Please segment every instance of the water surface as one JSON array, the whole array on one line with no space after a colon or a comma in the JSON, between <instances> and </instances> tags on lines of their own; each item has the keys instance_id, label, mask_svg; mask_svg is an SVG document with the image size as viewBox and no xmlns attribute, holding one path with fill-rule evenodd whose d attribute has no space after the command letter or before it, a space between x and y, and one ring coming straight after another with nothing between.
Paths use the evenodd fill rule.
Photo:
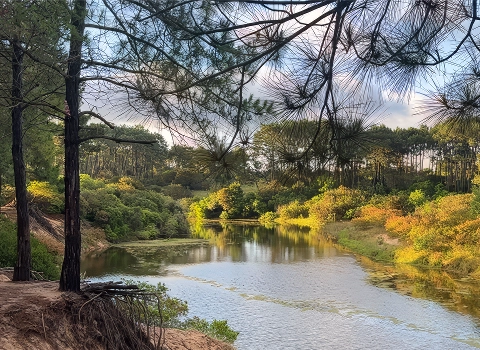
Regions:
<instances>
[{"instance_id":1,"label":"water surface","mask_svg":"<svg viewBox=\"0 0 480 350\"><path fill-rule=\"evenodd\" d=\"M477 301L480 294L476 285L467 283L437 271L421 271L413 268L397 269L357 258L322 239L314 232L281 226L270 229L257 226L218 225L202 228L196 233L198 237L209 239L210 244L172 248L112 248L100 254L91 255L84 260L82 267L87 276L110 280L125 278L164 284L170 289L169 294L188 301L191 316L196 315L209 320L226 319L231 327L241 332L235 344L238 350L317 349L469 349L480 348L479 306Z\"/></svg>"}]
</instances>

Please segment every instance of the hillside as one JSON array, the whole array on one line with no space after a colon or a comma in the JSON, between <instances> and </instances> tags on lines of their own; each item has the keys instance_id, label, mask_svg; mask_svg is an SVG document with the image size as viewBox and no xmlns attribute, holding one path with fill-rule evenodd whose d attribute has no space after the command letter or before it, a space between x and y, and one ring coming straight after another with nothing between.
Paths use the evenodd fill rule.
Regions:
<instances>
[{"instance_id":1,"label":"hillside","mask_svg":"<svg viewBox=\"0 0 480 350\"><path fill-rule=\"evenodd\" d=\"M51 251L62 255L64 251L64 216L61 214L45 214L34 207L30 209L30 228L33 236L46 245ZM82 243L82 253L92 250L97 249L105 249L109 244L106 239L104 231L89 224L89 222L81 221ZM15 207L11 205L0 207L0 213L6 215L11 221L16 222L16 211Z\"/></svg>"}]
</instances>

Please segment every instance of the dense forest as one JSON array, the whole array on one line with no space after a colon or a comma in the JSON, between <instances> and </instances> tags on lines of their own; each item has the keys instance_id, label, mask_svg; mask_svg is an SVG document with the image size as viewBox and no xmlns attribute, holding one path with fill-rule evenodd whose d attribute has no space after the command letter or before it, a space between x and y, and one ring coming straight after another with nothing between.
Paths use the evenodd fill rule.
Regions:
<instances>
[{"instance_id":1,"label":"dense forest","mask_svg":"<svg viewBox=\"0 0 480 350\"><path fill-rule=\"evenodd\" d=\"M446 191L460 193L471 193L472 181L477 171L476 156L480 141L473 130L471 136L457 132L449 127L441 124L431 128L425 126L391 129L383 125L373 126L363 131L362 139L349 144L349 139L332 142L330 136L319 138L308 152L301 154L306 146L302 132L293 137L300 130L312 130L312 125L304 121L296 123L292 122L264 124L255 132L250 143L237 145L227 152L222 159L217 160L218 150L200 146L168 145L161 134L150 131L142 126L119 126L112 130L102 124L86 124L86 128L95 131L95 135L107 136L113 139L154 140L151 144L130 143L98 138L84 142L80 149L80 172L94 179L115 183L121 178L128 178L143 188L161 193L176 199L192 197L194 191L216 190L235 182L260 188L271 187L279 192L282 186L297 186L305 190L321 181L331 181L334 185L365 190L372 193L383 194L410 189L414 184L429 181L433 187L442 186ZM42 127L26 128L25 161L28 183L45 183L60 194L63 190L61 178L63 171L62 137L59 126L45 117ZM13 200L14 180L11 151L11 133L8 127L2 129L0 148L2 155L1 181L2 185L1 199L3 205ZM4 112L2 125L9 126L8 114ZM62 210L60 205L56 210Z\"/></svg>"}]
</instances>

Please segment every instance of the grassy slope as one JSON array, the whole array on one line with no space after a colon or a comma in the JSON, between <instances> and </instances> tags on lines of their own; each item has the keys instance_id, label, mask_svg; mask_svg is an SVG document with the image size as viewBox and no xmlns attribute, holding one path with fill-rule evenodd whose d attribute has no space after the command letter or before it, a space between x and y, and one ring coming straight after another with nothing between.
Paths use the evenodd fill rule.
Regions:
<instances>
[{"instance_id":1,"label":"grassy slope","mask_svg":"<svg viewBox=\"0 0 480 350\"><path fill-rule=\"evenodd\" d=\"M356 225L349 221L327 223L323 228L323 232L334 240L340 245L350 250L355 253L380 261L393 262L394 258L395 250L401 246L400 242L396 239L389 236L387 231L383 228L378 226L370 226L364 227Z\"/></svg>"}]
</instances>

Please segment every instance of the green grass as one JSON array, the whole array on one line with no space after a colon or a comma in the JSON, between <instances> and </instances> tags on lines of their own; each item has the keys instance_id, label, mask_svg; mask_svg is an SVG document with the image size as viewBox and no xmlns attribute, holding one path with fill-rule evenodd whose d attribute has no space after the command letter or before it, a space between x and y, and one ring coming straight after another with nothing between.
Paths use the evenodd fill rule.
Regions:
<instances>
[{"instance_id":1,"label":"green grass","mask_svg":"<svg viewBox=\"0 0 480 350\"><path fill-rule=\"evenodd\" d=\"M383 238L388 234L382 227L377 227L361 228L357 227L347 220L346 222L327 223L323 230L328 236L335 240L340 246L344 247L353 252L370 258L378 261L393 262L395 254L395 252L400 246L386 243Z\"/></svg>"},{"instance_id":2,"label":"green grass","mask_svg":"<svg viewBox=\"0 0 480 350\"><path fill-rule=\"evenodd\" d=\"M352 237L347 231L343 231L339 233L337 243L342 246L350 250L355 253L368 257L375 260L389 262L393 262L394 257L395 247L382 243L380 239L376 242L373 242L369 239L360 239L354 235Z\"/></svg>"},{"instance_id":3,"label":"green grass","mask_svg":"<svg viewBox=\"0 0 480 350\"><path fill-rule=\"evenodd\" d=\"M192 190L192 193L194 197L203 198L207 197L210 194L215 191L207 190ZM241 185L241 188L244 193L244 194L249 193L256 193L258 190L256 185L252 184L247 184L249 185Z\"/></svg>"},{"instance_id":4,"label":"green grass","mask_svg":"<svg viewBox=\"0 0 480 350\"><path fill-rule=\"evenodd\" d=\"M192 193L194 197L203 198L207 197L211 192L212 191L202 190L192 190Z\"/></svg>"},{"instance_id":5,"label":"green grass","mask_svg":"<svg viewBox=\"0 0 480 350\"><path fill-rule=\"evenodd\" d=\"M320 223L316 220L309 218L297 218L285 219L279 218L274 221L282 224L295 225L300 227L304 227L317 228L321 227L325 224L321 223Z\"/></svg>"}]
</instances>

